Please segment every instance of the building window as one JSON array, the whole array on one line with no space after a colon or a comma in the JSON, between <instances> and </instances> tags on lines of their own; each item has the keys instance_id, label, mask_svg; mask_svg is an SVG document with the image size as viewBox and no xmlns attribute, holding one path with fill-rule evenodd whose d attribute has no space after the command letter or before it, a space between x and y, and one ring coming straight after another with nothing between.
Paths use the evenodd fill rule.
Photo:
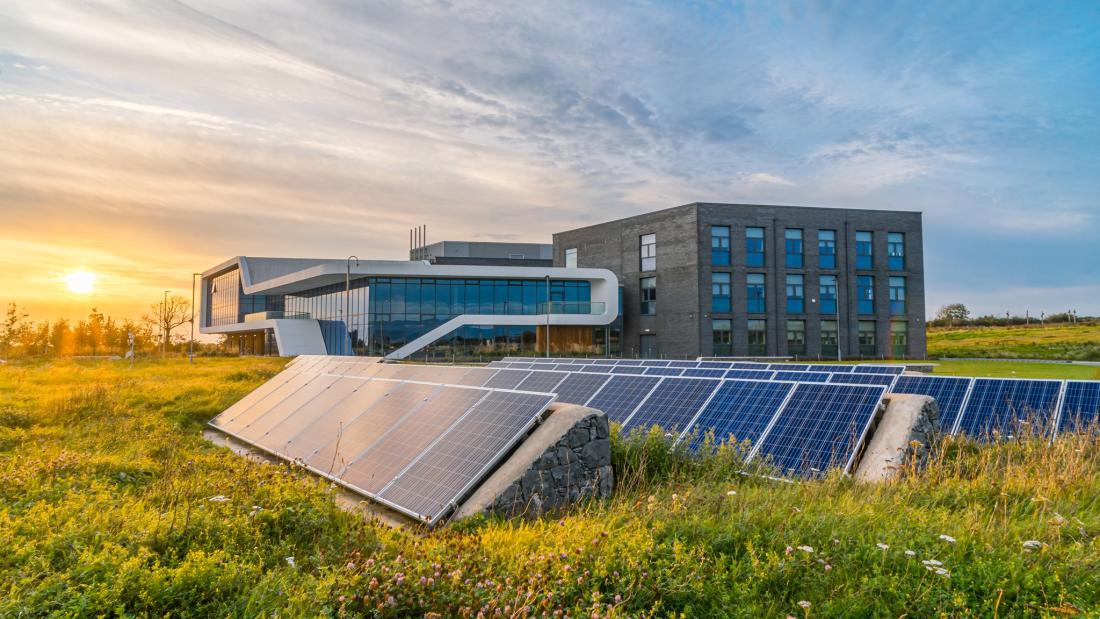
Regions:
<instances>
[{"instance_id":1,"label":"building window","mask_svg":"<svg viewBox=\"0 0 1100 619\"><path fill-rule=\"evenodd\" d=\"M905 233L891 232L888 235L888 244L887 248L888 262L888 269L898 271L905 270Z\"/></svg>"},{"instance_id":2,"label":"building window","mask_svg":"<svg viewBox=\"0 0 1100 619\"><path fill-rule=\"evenodd\" d=\"M766 313L766 307L765 274L751 273L746 275L747 287L747 313Z\"/></svg>"},{"instance_id":3,"label":"building window","mask_svg":"<svg viewBox=\"0 0 1100 619\"><path fill-rule=\"evenodd\" d=\"M712 311L718 313L727 313L731 311L731 275L727 272L714 272L712 275Z\"/></svg>"},{"instance_id":4,"label":"building window","mask_svg":"<svg viewBox=\"0 0 1100 619\"><path fill-rule=\"evenodd\" d=\"M731 231L729 226L711 226L711 261L713 266L730 266L730 241Z\"/></svg>"},{"instance_id":5,"label":"building window","mask_svg":"<svg viewBox=\"0 0 1100 619\"><path fill-rule=\"evenodd\" d=\"M656 270L656 234L647 234L640 237L640 269L644 272Z\"/></svg>"},{"instance_id":6,"label":"building window","mask_svg":"<svg viewBox=\"0 0 1100 619\"><path fill-rule=\"evenodd\" d=\"M857 311L861 314L875 314L874 301L874 276L857 276L857 292L858 304Z\"/></svg>"},{"instance_id":7,"label":"building window","mask_svg":"<svg viewBox=\"0 0 1100 619\"><path fill-rule=\"evenodd\" d=\"M748 227L746 230L746 266L751 267L763 267L765 264L765 233L764 228L758 227Z\"/></svg>"},{"instance_id":8,"label":"building window","mask_svg":"<svg viewBox=\"0 0 1100 619\"><path fill-rule=\"evenodd\" d=\"M728 319L712 320L713 356L732 356L731 321Z\"/></svg>"},{"instance_id":9,"label":"building window","mask_svg":"<svg viewBox=\"0 0 1100 619\"><path fill-rule=\"evenodd\" d=\"M767 325L766 320L758 319L748 320L747 326L748 338L748 356L759 357L766 356L767 352Z\"/></svg>"},{"instance_id":10,"label":"building window","mask_svg":"<svg viewBox=\"0 0 1100 619\"><path fill-rule=\"evenodd\" d=\"M820 337L821 347L821 354L826 357L835 358L839 356L839 341L838 322L834 320L823 320L821 323L821 333Z\"/></svg>"},{"instance_id":11,"label":"building window","mask_svg":"<svg viewBox=\"0 0 1100 619\"><path fill-rule=\"evenodd\" d=\"M908 353L907 346L907 324L903 321L893 321L891 324L891 333L892 355L895 358L899 358L906 357Z\"/></svg>"},{"instance_id":12,"label":"building window","mask_svg":"<svg viewBox=\"0 0 1100 619\"><path fill-rule=\"evenodd\" d=\"M785 229L785 255L786 253L785 266L788 268L794 268L798 269L803 268L803 230L799 229Z\"/></svg>"},{"instance_id":13,"label":"building window","mask_svg":"<svg viewBox=\"0 0 1100 619\"><path fill-rule=\"evenodd\" d=\"M869 231L856 231L856 269L873 269L873 233Z\"/></svg>"},{"instance_id":14,"label":"building window","mask_svg":"<svg viewBox=\"0 0 1100 619\"><path fill-rule=\"evenodd\" d=\"M806 324L804 320L787 320L787 333L788 355L803 356L806 354Z\"/></svg>"},{"instance_id":15,"label":"building window","mask_svg":"<svg viewBox=\"0 0 1100 619\"><path fill-rule=\"evenodd\" d=\"M838 313L837 296L837 276L831 275L821 275L819 281L820 313L823 315L834 315Z\"/></svg>"},{"instance_id":16,"label":"building window","mask_svg":"<svg viewBox=\"0 0 1100 619\"><path fill-rule=\"evenodd\" d=\"M868 357L876 356L877 352L876 339L876 325L875 321L859 321L858 326L858 338L861 356Z\"/></svg>"},{"instance_id":17,"label":"building window","mask_svg":"<svg viewBox=\"0 0 1100 619\"><path fill-rule=\"evenodd\" d=\"M906 315L906 277L889 277L889 286L890 310L892 315Z\"/></svg>"},{"instance_id":18,"label":"building window","mask_svg":"<svg viewBox=\"0 0 1100 619\"><path fill-rule=\"evenodd\" d=\"M786 309L787 313L795 314L804 313L804 279L802 274L788 274L786 277Z\"/></svg>"},{"instance_id":19,"label":"building window","mask_svg":"<svg viewBox=\"0 0 1100 619\"><path fill-rule=\"evenodd\" d=\"M837 264L836 259L836 230L820 230L818 234L819 238L819 257L818 255L819 268L826 269L835 269Z\"/></svg>"},{"instance_id":20,"label":"building window","mask_svg":"<svg viewBox=\"0 0 1100 619\"><path fill-rule=\"evenodd\" d=\"M646 277L640 279L640 313L643 315L656 315L656 277Z\"/></svg>"},{"instance_id":21,"label":"building window","mask_svg":"<svg viewBox=\"0 0 1100 619\"><path fill-rule=\"evenodd\" d=\"M565 268L577 268L577 248L567 248L565 251Z\"/></svg>"}]
</instances>

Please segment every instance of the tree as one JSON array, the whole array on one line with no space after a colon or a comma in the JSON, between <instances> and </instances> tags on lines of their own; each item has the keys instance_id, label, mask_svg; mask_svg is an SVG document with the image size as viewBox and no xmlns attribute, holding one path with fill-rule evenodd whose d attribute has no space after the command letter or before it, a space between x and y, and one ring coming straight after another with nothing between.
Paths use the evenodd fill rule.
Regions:
<instances>
[{"instance_id":1,"label":"tree","mask_svg":"<svg viewBox=\"0 0 1100 619\"><path fill-rule=\"evenodd\" d=\"M936 316L936 321L944 321L953 326L957 322L964 322L969 319L970 313L964 304L960 303L956 303L946 305L940 308Z\"/></svg>"},{"instance_id":2,"label":"tree","mask_svg":"<svg viewBox=\"0 0 1100 619\"><path fill-rule=\"evenodd\" d=\"M16 345L20 344L25 338L25 332L32 326L27 322L28 314L18 309L15 303L13 302L8 305L2 325L0 325L0 353L9 354L12 352Z\"/></svg>"},{"instance_id":3,"label":"tree","mask_svg":"<svg viewBox=\"0 0 1100 619\"><path fill-rule=\"evenodd\" d=\"M143 315L142 320L161 336L165 351L170 341L172 330L190 321L190 302L183 296L172 296L163 301L152 305L150 313Z\"/></svg>"}]
</instances>

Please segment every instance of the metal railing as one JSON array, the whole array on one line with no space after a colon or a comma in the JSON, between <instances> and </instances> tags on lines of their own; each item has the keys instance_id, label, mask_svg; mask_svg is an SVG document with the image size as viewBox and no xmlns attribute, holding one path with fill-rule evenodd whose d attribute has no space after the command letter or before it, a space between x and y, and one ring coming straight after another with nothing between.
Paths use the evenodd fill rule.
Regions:
<instances>
[{"instance_id":1,"label":"metal railing","mask_svg":"<svg viewBox=\"0 0 1100 619\"><path fill-rule=\"evenodd\" d=\"M566 314L589 315L600 315L605 313L606 309L606 303L602 302L567 302L556 301L548 303L544 302L537 305L536 314Z\"/></svg>"},{"instance_id":2,"label":"metal railing","mask_svg":"<svg viewBox=\"0 0 1100 619\"><path fill-rule=\"evenodd\" d=\"M308 319L312 317L309 313L276 311L262 311L244 315L244 322L250 322L274 319Z\"/></svg>"}]
</instances>

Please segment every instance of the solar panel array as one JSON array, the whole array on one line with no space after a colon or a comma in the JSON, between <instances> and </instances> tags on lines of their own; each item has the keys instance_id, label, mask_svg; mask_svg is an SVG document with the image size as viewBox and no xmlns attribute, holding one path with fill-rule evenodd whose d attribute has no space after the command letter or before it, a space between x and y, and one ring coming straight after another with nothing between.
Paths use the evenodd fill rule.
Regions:
<instances>
[{"instance_id":1,"label":"solar panel array","mask_svg":"<svg viewBox=\"0 0 1100 619\"><path fill-rule=\"evenodd\" d=\"M422 366L383 364L372 358L324 357L298 357L280 373L209 422L214 428L274 455L300 464L357 492L433 526L450 511L532 427L556 396L548 391L570 374L524 372L498 379L501 371L483 368ZM540 392L511 389L521 382L539 388ZM487 386L490 382L510 384L506 390Z\"/></svg>"}]
</instances>

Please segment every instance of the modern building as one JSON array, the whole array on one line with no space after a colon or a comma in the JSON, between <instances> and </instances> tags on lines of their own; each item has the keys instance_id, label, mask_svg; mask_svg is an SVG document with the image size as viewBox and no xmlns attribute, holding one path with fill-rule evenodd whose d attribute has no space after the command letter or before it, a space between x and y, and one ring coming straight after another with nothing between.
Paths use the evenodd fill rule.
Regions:
<instances>
[{"instance_id":1,"label":"modern building","mask_svg":"<svg viewBox=\"0 0 1100 619\"><path fill-rule=\"evenodd\" d=\"M492 242L442 241L411 248L409 260L426 260L434 264L455 264L493 266L541 266L548 267L553 265L553 244Z\"/></svg>"},{"instance_id":2,"label":"modern building","mask_svg":"<svg viewBox=\"0 0 1100 619\"><path fill-rule=\"evenodd\" d=\"M235 257L201 274L200 333L225 335L229 347L245 354L320 354L463 359L546 352L557 355L577 354L614 355L612 332L619 316L619 283L613 272L600 268L570 269L548 266L493 266L462 264L433 264L428 261L376 261Z\"/></svg>"},{"instance_id":3,"label":"modern building","mask_svg":"<svg viewBox=\"0 0 1100 619\"><path fill-rule=\"evenodd\" d=\"M695 203L554 234L554 265L567 268L599 268L612 270L623 286L622 352L623 356L662 357L729 356L736 357L783 356L812 359L859 358L923 358L926 352L922 228L921 213L912 212L737 204Z\"/></svg>"}]
</instances>

